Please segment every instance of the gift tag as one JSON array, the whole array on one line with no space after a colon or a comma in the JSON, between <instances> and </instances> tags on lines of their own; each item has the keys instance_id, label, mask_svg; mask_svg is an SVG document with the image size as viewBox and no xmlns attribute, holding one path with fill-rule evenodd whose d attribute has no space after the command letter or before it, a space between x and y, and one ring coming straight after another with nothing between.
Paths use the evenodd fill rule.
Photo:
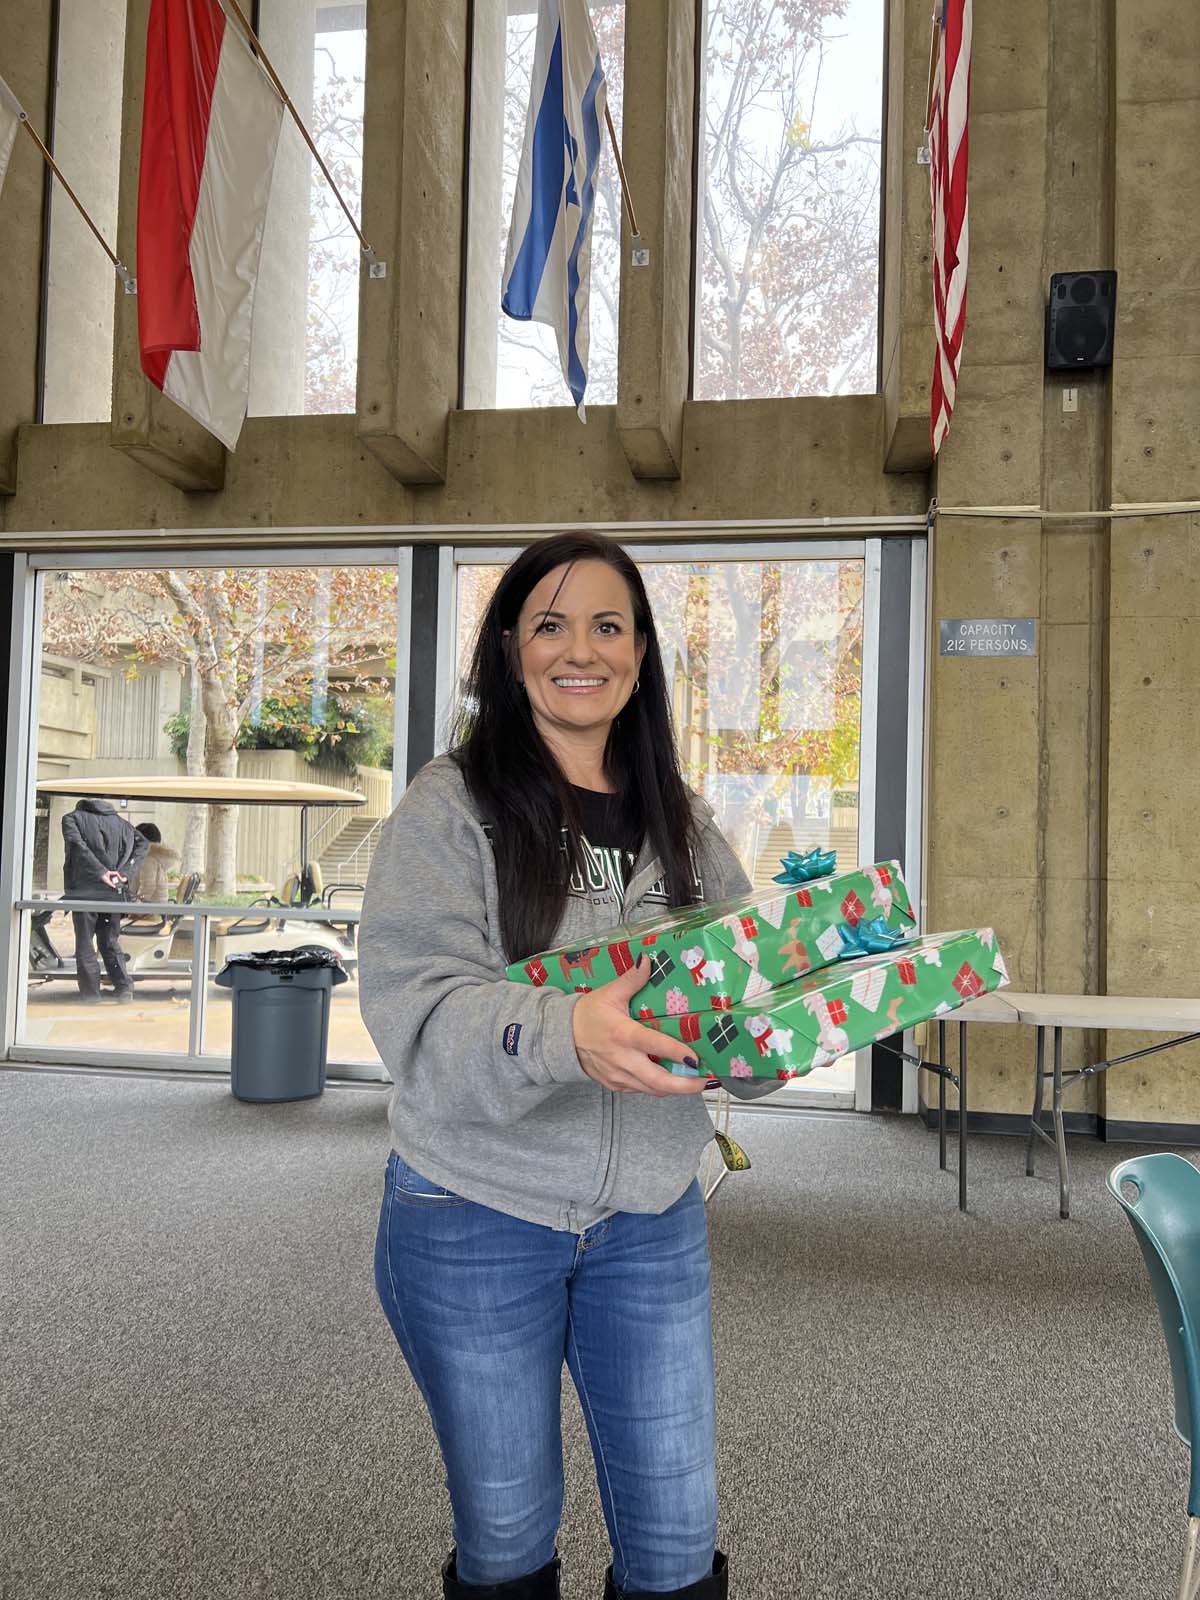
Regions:
<instances>
[{"instance_id":1,"label":"gift tag","mask_svg":"<svg viewBox=\"0 0 1200 1600\"><path fill-rule=\"evenodd\" d=\"M728 1171L742 1171L751 1169L751 1162L739 1144L726 1134L716 1131L714 1137Z\"/></svg>"}]
</instances>

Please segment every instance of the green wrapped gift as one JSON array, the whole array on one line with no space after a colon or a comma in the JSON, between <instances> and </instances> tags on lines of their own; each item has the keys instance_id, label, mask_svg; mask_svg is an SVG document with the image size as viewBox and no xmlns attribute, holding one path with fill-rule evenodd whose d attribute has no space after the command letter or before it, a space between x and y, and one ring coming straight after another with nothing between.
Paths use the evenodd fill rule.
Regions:
<instances>
[{"instance_id":1,"label":"green wrapped gift","mask_svg":"<svg viewBox=\"0 0 1200 1600\"><path fill-rule=\"evenodd\" d=\"M585 947L561 947L513 964L506 969L509 979L572 992L587 992L630 970L643 952L650 956L650 977L637 995L632 1010L642 1018L752 1000L856 951L859 932L866 927L908 937L915 923L909 895L897 862L885 862L818 881L769 890L704 907L694 907L653 921L615 928Z\"/></svg>"},{"instance_id":2,"label":"green wrapped gift","mask_svg":"<svg viewBox=\"0 0 1200 1600\"><path fill-rule=\"evenodd\" d=\"M704 1072L724 1078L793 1078L902 1030L950 1012L976 996L1005 986L1010 980L992 929L986 928L930 935L886 952L850 960L790 982L756 1001L694 1008L652 1019L651 1027L691 1044Z\"/></svg>"}]
</instances>

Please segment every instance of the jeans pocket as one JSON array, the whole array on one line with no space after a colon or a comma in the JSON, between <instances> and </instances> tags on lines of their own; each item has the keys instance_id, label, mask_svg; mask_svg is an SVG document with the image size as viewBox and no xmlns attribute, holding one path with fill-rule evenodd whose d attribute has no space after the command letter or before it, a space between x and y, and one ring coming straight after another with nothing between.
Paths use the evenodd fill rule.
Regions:
<instances>
[{"instance_id":1,"label":"jeans pocket","mask_svg":"<svg viewBox=\"0 0 1200 1600\"><path fill-rule=\"evenodd\" d=\"M450 1205L466 1205L466 1200L445 1188L430 1181L410 1166L400 1157L393 1152L392 1158L393 1180L393 1198L402 1203L417 1205L432 1205L440 1207Z\"/></svg>"}]
</instances>

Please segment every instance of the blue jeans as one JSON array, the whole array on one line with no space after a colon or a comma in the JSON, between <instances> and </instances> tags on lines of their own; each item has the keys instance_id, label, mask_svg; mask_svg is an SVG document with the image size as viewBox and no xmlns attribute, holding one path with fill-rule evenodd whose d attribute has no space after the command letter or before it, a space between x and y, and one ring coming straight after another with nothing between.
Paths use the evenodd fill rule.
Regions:
<instances>
[{"instance_id":1,"label":"blue jeans","mask_svg":"<svg viewBox=\"0 0 1200 1600\"><path fill-rule=\"evenodd\" d=\"M375 1257L376 1283L383 1309L429 1410L442 1452L453 1512L459 1581L472 1586L502 1583L537 1570L553 1558L563 1499L560 1393L563 1361L569 1366L588 1428L619 1588L668 1592L704 1579L712 1570L716 1532L715 1409L707 1222L697 1183L662 1215L618 1213L577 1235L522 1221L458 1197L427 1181L393 1153L388 1162Z\"/></svg>"}]
</instances>

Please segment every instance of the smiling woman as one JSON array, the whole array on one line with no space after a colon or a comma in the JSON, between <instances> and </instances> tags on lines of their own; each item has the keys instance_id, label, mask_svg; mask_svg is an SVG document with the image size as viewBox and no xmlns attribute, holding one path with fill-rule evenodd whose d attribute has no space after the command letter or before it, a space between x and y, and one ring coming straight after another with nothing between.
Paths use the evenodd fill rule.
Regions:
<instances>
[{"instance_id":1,"label":"smiling woman","mask_svg":"<svg viewBox=\"0 0 1200 1600\"><path fill-rule=\"evenodd\" d=\"M363 1016L393 1080L392 1145L376 1247L376 1280L383 1308L431 1412L445 1461L458 1542L442 1573L449 1600L481 1592L554 1600L559 1592L555 1539L563 1492L559 1400L565 1359L588 1413L614 1555L607 1591L724 1600L726 1560L716 1549L715 1426L707 1240L696 1167L713 1134L693 1047L631 1017L630 1004L650 973L645 958L608 984L567 994L507 981L507 964L558 943L586 949L619 919L748 891L747 876L680 769L655 624L640 571L621 547L598 533L573 533L532 542L503 574L481 621L453 750L420 771L385 827L364 900L360 963ZM670 1397L647 1410L645 1396L666 1384Z\"/></svg>"}]
</instances>

